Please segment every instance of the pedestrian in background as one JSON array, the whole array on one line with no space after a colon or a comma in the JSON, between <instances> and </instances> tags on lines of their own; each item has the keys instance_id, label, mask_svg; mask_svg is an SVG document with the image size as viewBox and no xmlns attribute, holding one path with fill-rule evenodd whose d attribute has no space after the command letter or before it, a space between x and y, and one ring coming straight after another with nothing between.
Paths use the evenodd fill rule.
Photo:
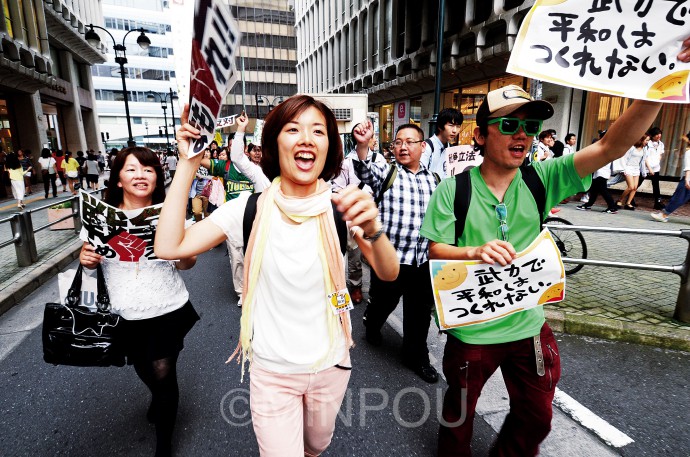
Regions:
<instances>
[{"instance_id":1,"label":"pedestrian in background","mask_svg":"<svg viewBox=\"0 0 690 457\"><path fill-rule=\"evenodd\" d=\"M689 201L690 201L690 130L686 134L681 137L681 141L685 144L687 148L684 153L683 160L683 174L671 198L663 210L657 213L651 213L651 217L655 220L661 222L668 222L668 216L674 212L678 208Z\"/></svg>"},{"instance_id":2,"label":"pedestrian in background","mask_svg":"<svg viewBox=\"0 0 690 457\"><path fill-rule=\"evenodd\" d=\"M631 203L636 193L641 172L644 166L644 162L646 158L645 147L649 140L649 136L645 134L627 151L623 158L624 167L624 173L627 187L623 192L617 204L618 207L622 207L627 210L634 210L635 208Z\"/></svg>"},{"instance_id":3,"label":"pedestrian in background","mask_svg":"<svg viewBox=\"0 0 690 457\"><path fill-rule=\"evenodd\" d=\"M27 170L23 170L20 160L17 154L11 153L6 156L5 168L9 175L13 197L17 200L17 206L20 210L25 208L24 202L25 192L24 176L26 172L30 172L32 168L30 166Z\"/></svg>"},{"instance_id":4,"label":"pedestrian in background","mask_svg":"<svg viewBox=\"0 0 690 457\"><path fill-rule=\"evenodd\" d=\"M41 167L45 194L45 199L49 198L49 194L50 186L52 186L52 191L53 197L57 197L57 187L56 183L57 179L57 163L55 159L48 148L43 148L41 154L41 158L38 160Z\"/></svg>"},{"instance_id":5,"label":"pedestrian in background","mask_svg":"<svg viewBox=\"0 0 690 457\"><path fill-rule=\"evenodd\" d=\"M652 127L647 133L650 139L646 146L646 159L643 165L646 176L651 182L652 186L654 203L653 209L658 210L663 209L664 206L661 201L660 187L659 183L660 179L660 162L665 151L664 144L661 140L662 130L657 127ZM643 172L638 185L638 190L645 178Z\"/></svg>"},{"instance_id":6,"label":"pedestrian in background","mask_svg":"<svg viewBox=\"0 0 690 457\"><path fill-rule=\"evenodd\" d=\"M31 178L32 174L33 164L30 154L30 150L19 149L17 152L17 155L20 161L24 174L25 195L32 195L31 182Z\"/></svg>"},{"instance_id":7,"label":"pedestrian in background","mask_svg":"<svg viewBox=\"0 0 690 457\"><path fill-rule=\"evenodd\" d=\"M149 421L156 425L156 457L172 456L172 440L179 400L179 392L176 369L179 355L184 346L183 342L186 335L200 318L189 300L189 294L178 271L192 268L196 262L196 256L179 257L177 261L149 261L133 262L107 258L97 254L94 246L84 242L80 255L81 264L93 270L101 263L110 297L111 311L121 316L125 324L121 334L125 345L128 364L133 365L138 376L151 391L152 399L146 415ZM149 148L134 147L125 149L116 156L112 166L105 202L122 210L134 210L160 203L165 199L165 189L162 168L155 154Z\"/></svg>"},{"instance_id":8,"label":"pedestrian in background","mask_svg":"<svg viewBox=\"0 0 690 457\"><path fill-rule=\"evenodd\" d=\"M79 177L79 163L72 156L72 151L65 151L65 158L62 163L62 167L66 177L70 192L74 195L76 195L75 185L78 181Z\"/></svg>"},{"instance_id":9,"label":"pedestrian in background","mask_svg":"<svg viewBox=\"0 0 690 457\"><path fill-rule=\"evenodd\" d=\"M67 188L67 182L65 173L62 165L65 159L64 154L62 150L56 150L53 156L55 158L58 177L61 183L63 188L63 192L66 192Z\"/></svg>"},{"instance_id":10,"label":"pedestrian in background","mask_svg":"<svg viewBox=\"0 0 690 457\"><path fill-rule=\"evenodd\" d=\"M95 190L98 188L99 174L99 169L100 169L97 156L95 156L92 152L87 155L87 158L84 167L83 167L85 171L87 184L90 189Z\"/></svg>"}]
</instances>

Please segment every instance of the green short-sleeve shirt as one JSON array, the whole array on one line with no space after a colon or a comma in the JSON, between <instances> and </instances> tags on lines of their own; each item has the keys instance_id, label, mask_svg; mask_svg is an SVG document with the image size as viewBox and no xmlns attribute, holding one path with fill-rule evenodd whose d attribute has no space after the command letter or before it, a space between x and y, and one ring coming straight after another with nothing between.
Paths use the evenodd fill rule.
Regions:
<instances>
[{"instance_id":1,"label":"green short-sleeve shirt","mask_svg":"<svg viewBox=\"0 0 690 457\"><path fill-rule=\"evenodd\" d=\"M479 246L498 238L499 222L495 213L495 205L500 203L487 186L480 173L480 166L470 170L472 193L464 230L461 239L455 240L455 225L454 204L456 185L454 177L444 179L432 195L420 232L421 236L435 242L460 246ZM449 334L468 344L495 344L514 341L537 335L545 320L542 306L517 313L489 322L448 330ZM508 240L518 252L525 249L540 233L540 218L535 201L519 170L509 186L503 200L507 208ZM546 190L546 210L552 208L565 198L588 189L591 184L591 176L580 178L574 168L574 154L533 164Z\"/></svg>"},{"instance_id":2,"label":"green short-sleeve shirt","mask_svg":"<svg viewBox=\"0 0 690 457\"><path fill-rule=\"evenodd\" d=\"M226 201L229 201L237 197L239 193L245 191L254 192L254 188L253 183L232 164L229 161L217 159L212 159L209 173L213 176L223 177L225 182L226 192Z\"/></svg>"}]
</instances>

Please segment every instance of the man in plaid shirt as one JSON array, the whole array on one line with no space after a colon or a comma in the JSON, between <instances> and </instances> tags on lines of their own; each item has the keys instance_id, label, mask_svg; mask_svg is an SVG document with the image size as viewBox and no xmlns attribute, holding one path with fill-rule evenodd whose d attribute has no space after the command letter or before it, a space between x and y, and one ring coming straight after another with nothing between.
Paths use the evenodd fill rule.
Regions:
<instances>
[{"instance_id":1,"label":"man in plaid shirt","mask_svg":"<svg viewBox=\"0 0 690 457\"><path fill-rule=\"evenodd\" d=\"M381 329L387 318L403 296L403 363L427 382L434 383L438 381L438 373L430 364L426 341L429 328L433 296L428 265L428 240L418 235L427 205L437 184L437 177L420 162L424 146L424 132L415 124L405 124L398 128L395 140L392 144L396 163L390 165L397 167L397 176L391 187L384 194L379 206L383 227L386 234L396 249L401 264L398 278L392 282L381 281L372 271L371 278L370 301L365 312L366 340L377 346L382 343ZM353 159L356 176L373 190L374 195L380 195L389 171L389 164L373 163L367 159L369 139L373 136L373 128L370 120L360 124L353 132L357 145L358 160Z\"/></svg>"}]
</instances>

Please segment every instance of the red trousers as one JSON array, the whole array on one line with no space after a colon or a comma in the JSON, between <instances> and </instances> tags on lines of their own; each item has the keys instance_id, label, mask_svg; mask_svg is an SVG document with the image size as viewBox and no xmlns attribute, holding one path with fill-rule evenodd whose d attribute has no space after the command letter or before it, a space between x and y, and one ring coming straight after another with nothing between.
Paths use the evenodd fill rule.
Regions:
<instances>
[{"instance_id":1,"label":"red trousers","mask_svg":"<svg viewBox=\"0 0 690 457\"><path fill-rule=\"evenodd\" d=\"M555 389L561 373L561 366L556 341L550 327L545 322L540 333L545 371L543 377L537 374L533 337L513 342L489 345L465 344L449 334L443 360L443 369L448 385L443 404L443 422L440 427L438 455L443 457L472 456L470 447L476 405L483 386L492 374L500 367L510 398L510 410L492 450L491 456L508 456L525 457L537 455L540 444L551 430L552 405Z\"/></svg>"}]
</instances>

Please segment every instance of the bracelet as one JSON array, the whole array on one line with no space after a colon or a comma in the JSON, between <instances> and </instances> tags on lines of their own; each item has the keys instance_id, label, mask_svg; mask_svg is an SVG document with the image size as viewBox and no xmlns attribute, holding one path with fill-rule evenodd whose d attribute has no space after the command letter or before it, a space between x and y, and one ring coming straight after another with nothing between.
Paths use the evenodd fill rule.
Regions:
<instances>
[{"instance_id":1,"label":"bracelet","mask_svg":"<svg viewBox=\"0 0 690 457\"><path fill-rule=\"evenodd\" d=\"M377 232L371 236L367 236L366 234L363 234L363 239L368 241L372 243L379 239L384 233L384 230L382 225Z\"/></svg>"}]
</instances>

